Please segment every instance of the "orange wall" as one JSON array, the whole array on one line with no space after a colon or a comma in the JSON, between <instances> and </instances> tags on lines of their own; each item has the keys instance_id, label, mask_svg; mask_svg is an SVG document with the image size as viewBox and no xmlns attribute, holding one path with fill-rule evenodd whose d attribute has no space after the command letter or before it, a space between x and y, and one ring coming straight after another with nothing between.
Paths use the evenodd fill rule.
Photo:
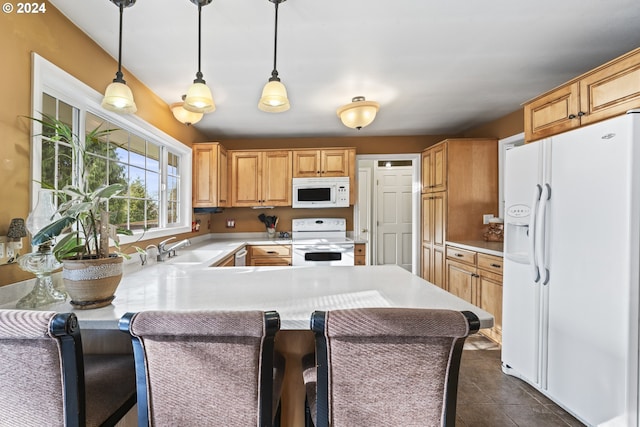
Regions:
<instances>
[{"instance_id":1,"label":"orange wall","mask_svg":"<svg viewBox=\"0 0 640 427\"><path fill-rule=\"evenodd\" d=\"M29 212L31 175L30 170L30 142L28 121L20 116L31 116L31 52L35 52L101 93L113 79L117 68L117 62L68 20L51 5L47 4L46 14L1 14L0 19L0 51L2 55L2 65L0 69L0 91L3 101L0 105L0 184L0 235L5 235L11 219L18 217L25 218ZM189 146L195 141L201 141L206 138L194 128L189 128L176 121L165 103L125 69L124 75L128 85L133 91L138 109L137 115L173 137ZM31 277L14 265L0 266L0 286ZM114 22L117 23L117 8L114 7ZM23 239L23 244L27 243L27 239Z\"/></svg>"},{"instance_id":2,"label":"orange wall","mask_svg":"<svg viewBox=\"0 0 640 427\"><path fill-rule=\"evenodd\" d=\"M498 119L474 128L468 130L462 135L465 137L494 137L500 139L512 136L524 132L524 113L522 108Z\"/></svg>"},{"instance_id":3,"label":"orange wall","mask_svg":"<svg viewBox=\"0 0 640 427\"><path fill-rule=\"evenodd\" d=\"M351 137L315 138L289 138L267 139L221 139L220 141L224 147L230 150L237 149L260 149L283 148L304 148L327 147L356 147L356 154L381 154L404 153L417 153L430 146L448 137L443 135L424 135L422 136L391 136L365 137L355 136Z\"/></svg>"}]
</instances>

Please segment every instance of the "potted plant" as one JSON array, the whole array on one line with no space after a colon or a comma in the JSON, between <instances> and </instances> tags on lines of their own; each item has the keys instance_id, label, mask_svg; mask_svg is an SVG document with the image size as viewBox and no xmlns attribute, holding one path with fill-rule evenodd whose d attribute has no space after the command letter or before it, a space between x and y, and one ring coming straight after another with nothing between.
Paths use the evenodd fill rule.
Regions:
<instances>
[{"instance_id":1,"label":"potted plant","mask_svg":"<svg viewBox=\"0 0 640 427\"><path fill-rule=\"evenodd\" d=\"M44 134L51 140L64 142L71 147L69 160L81 174L78 185L65 185L61 190L55 190L55 194L59 202L56 214L60 216L38 231L32 238L32 245L43 245L52 244L56 238L65 233L53 246L52 253L63 265L63 280L73 306L82 309L95 308L109 305L113 299L115 291L122 277L123 253L119 251L117 234L132 235L130 230L117 228L109 223L108 201L127 188L123 183L114 183L101 185L94 189L89 188L88 180L84 176L89 168L90 160L86 150L86 144L92 143L109 134L113 130L97 128L86 133L85 145L66 123L44 114L43 119L31 118L42 125ZM116 246L116 252L110 254L109 249L110 241Z\"/></svg>"}]
</instances>

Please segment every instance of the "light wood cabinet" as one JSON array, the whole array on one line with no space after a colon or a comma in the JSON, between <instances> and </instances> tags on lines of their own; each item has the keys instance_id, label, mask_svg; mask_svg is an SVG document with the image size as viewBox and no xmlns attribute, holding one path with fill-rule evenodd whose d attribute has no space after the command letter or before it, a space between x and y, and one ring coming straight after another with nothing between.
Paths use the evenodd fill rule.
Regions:
<instances>
[{"instance_id":1,"label":"light wood cabinet","mask_svg":"<svg viewBox=\"0 0 640 427\"><path fill-rule=\"evenodd\" d=\"M422 249L421 272L423 279L444 288L446 284L445 246L446 240L483 240L482 216L486 214L498 215L498 154L497 139L460 138L446 140L424 150L422 154L422 228Z\"/></svg>"},{"instance_id":2,"label":"light wood cabinet","mask_svg":"<svg viewBox=\"0 0 640 427\"><path fill-rule=\"evenodd\" d=\"M193 152L193 168L192 166L193 177L192 206L195 208L214 207L225 207L229 206L228 199L228 164L227 151L218 143L214 142L212 143L202 143L194 144L192 148Z\"/></svg>"},{"instance_id":3,"label":"light wood cabinet","mask_svg":"<svg viewBox=\"0 0 640 427\"><path fill-rule=\"evenodd\" d=\"M265 151L247 150L230 151L231 177L231 206L236 207L271 206L291 206L292 180L292 174L291 151L285 150L269 150Z\"/></svg>"},{"instance_id":4,"label":"light wood cabinet","mask_svg":"<svg viewBox=\"0 0 640 427\"><path fill-rule=\"evenodd\" d=\"M290 266L292 261L291 256L291 245L279 245L276 244L272 245L251 245L247 247L248 252L247 255L247 265L254 266Z\"/></svg>"},{"instance_id":5,"label":"light wood cabinet","mask_svg":"<svg viewBox=\"0 0 640 427\"><path fill-rule=\"evenodd\" d=\"M366 258L366 244L362 243L358 243L354 245L354 265L357 266L362 266L367 265Z\"/></svg>"},{"instance_id":6,"label":"light wood cabinet","mask_svg":"<svg viewBox=\"0 0 640 427\"><path fill-rule=\"evenodd\" d=\"M640 107L640 49L636 49L570 81L563 85L537 97L524 105L525 140L529 142L622 114L631 109Z\"/></svg>"},{"instance_id":7,"label":"light wood cabinet","mask_svg":"<svg viewBox=\"0 0 640 427\"><path fill-rule=\"evenodd\" d=\"M446 157L446 144L438 144L430 149L423 151L422 156L422 193L443 191L446 190L446 171L445 166L447 162Z\"/></svg>"},{"instance_id":8,"label":"light wood cabinet","mask_svg":"<svg viewBox=\"0 0 640 427\"><path fill-rule=\"evenodd\" d=\"M235 266L235 255L233 254L218 262L220 263L216 264L216 267L231 267Z\"/></svg>"},{"instance_id":9,"label":"light wood cabinet","mask_svg":"<svg viewBox=\"0 0 640 427\"><path fill-rule=\"evenodd\" d=\"M444 270L445 266L444 261L446 225L446 209L447 197L446 192L422 194L422 245L423 249L422 272L424 279L436 285L444 288L445 284L444 279Z\"/></svg>"},{"instance_id":10,"label":"light wood cabinet","mask_svg":"<svg viewBox=\"0 0 640 427\"><path fill-rule=\"evenodd\" d=\"M350 176L351 162L351 151L356 151L353 149L334 148L336 149L301 149L293 151L293 177L339 177Z\"/></svg>"},{"instance_id":11,"label":"light wood cabinet","mask_svg":"<svg viewBox=\"0 0 640 427\"><path fill-rule=\"evenodd\" d=\"M446 252L446 290L455 295L481 308L494 316L494 326L489 329L482 329L480 332L497 343L501 343L502 331L502 278L503 258L497 256L481 253L447 245Z\"/></svg>"}]
</instances>

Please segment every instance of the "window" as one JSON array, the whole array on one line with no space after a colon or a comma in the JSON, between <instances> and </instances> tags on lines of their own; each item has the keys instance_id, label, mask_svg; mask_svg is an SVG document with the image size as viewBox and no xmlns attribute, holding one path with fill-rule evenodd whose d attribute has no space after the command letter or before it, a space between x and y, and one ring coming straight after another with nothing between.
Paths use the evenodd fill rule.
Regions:
<instances>
[{"instance_id":1,"label":"window","mask_svg":"<svg viewBox=\"0 0 640 427\"><path fill-rule=\"evenodd\" d=\"M83 144L86 155L83 164L73 164L71 157L71 147L66 143L52 139L51 131L34 125L33 161L34 194L40 186L61 189L66 185L87 185L89 189L120 182L127 189L109 201L110 220L112 224L134 231L134 237L121 240L137 240L144 231L145 239L189 231L190 225L191 150L177 141L134 116L119 116L102 109L99 105L102 96L56 67L34 54L34 117L39 117L41 113L55 118L71 126L75 135L86 135L78 141ZM107 131L90 138L91 132L97 129ZM50 73L53 68L58 73Z\"/></svg>"}]
</instances>

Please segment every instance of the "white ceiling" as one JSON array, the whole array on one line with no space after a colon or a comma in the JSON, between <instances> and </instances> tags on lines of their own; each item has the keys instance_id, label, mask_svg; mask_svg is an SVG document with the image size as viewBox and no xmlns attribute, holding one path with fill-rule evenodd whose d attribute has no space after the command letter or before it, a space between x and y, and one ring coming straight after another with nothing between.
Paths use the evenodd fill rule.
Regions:
<instances>
[{"instance_id":1,"label":"white ceiling","mask_svg":"<svg viewBox=\"0 0 640 427\"><path fill-rule=\"evenodd\" d=\"M291 110L277 114L261 112L256 106L264 84L269 80L273 64L274 6L269 0L217 0L202 9L202 71L218 107L195 126L211 138L454 134L517 110L523 102L621 54L640 46L640 2L636 0L454 0L289 0L279 5L278 53L277 68L290 96ZM179 100L193 80L197 69L197 7L188 0L141 0L124 11L123 46L123 66L169 104ZM108 0L49 0L56 7L116 59L118 46L118 8ZM358 132L343 126L335 114L336 108L360 95L382 104L375 122Z\"/></svg>"}]
</instances>

